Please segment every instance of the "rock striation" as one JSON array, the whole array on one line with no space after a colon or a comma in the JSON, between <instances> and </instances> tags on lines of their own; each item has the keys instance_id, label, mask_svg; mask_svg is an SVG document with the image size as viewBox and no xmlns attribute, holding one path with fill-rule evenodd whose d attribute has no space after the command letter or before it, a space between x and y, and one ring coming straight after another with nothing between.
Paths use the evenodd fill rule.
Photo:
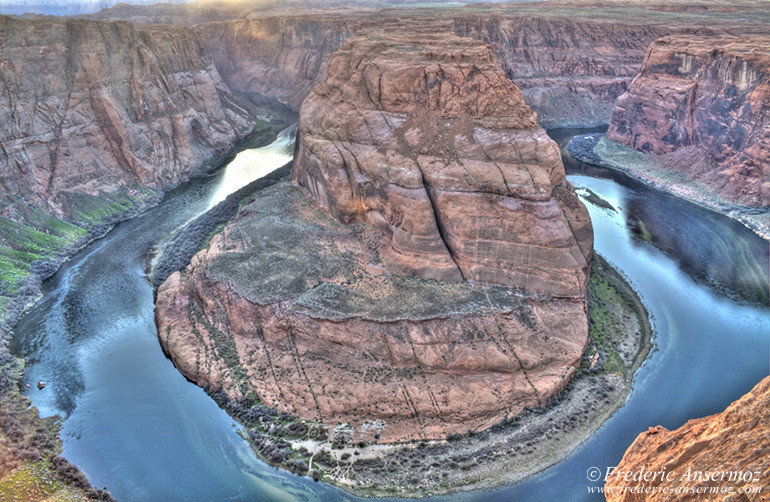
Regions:
<instances>
[{"instance_id":1,"label":"rock striation","mask_svg":"<svg viewBox=\"0 0 770 502\"><path fill-rule=\"evenodd\" d=\"M538 114L539 121L543 127L563 127L573 125L595 125L609 122L617 97L625 92L631 80L639 71L647 46L656 39L676 29L670 26L647 22L641 19L634 23L619 23L611 20L539 15L528 13L522 16L491 14L469 14L455 17L455 30L458 34L482 40L491 46L502 69L521 91L526 101Z\"/></svg>"},{"instance_id":2,"label":"rock striation","mask_svg":"<svg viewBox=\"0 0 770 502\"><path fill-rule=\"evenodd\" d=\"M627 93L619 97L606 138L638 150L662 156L661 161L688 180L694 180L731 203L749 206L770 206L770 104L770 35L723 36L668 36L655 41L647 52L641 72L632 82Z\"/></svg>"},{"instance_id":3,"label":"rock striation","mask_svg":"<svg viewBox=\"0 0 770 502\"><path fill-rule=\"evenodd\" d=\"M93 195L140 188L160 190L185 180L208 160L227 153L234 143L252 133L258 117L253 107L234 96L223 83L199 34L185 27L148 27L140 29L126 22L100 22L81 20L15 19L0 15L0 184L4 198L23 197L25 204L52 210L58 217L68 214L66 191Z\"/></svg>"},{"instance_id":4,"label":"rock striation","mask_svg":"<svg viewBox=\"0 0 770 502\"><path fill-rule=\"evenodd\" d=\"M294 179L331 216L344 224L365 221L380 228L385 236L379 246L381 258L389 271L440 280L475 280L565 297L584 297L592 247L592 232L589 215L566 180L559 149L543 130L515 85L499 70L489 46L479 41L414 28L414 36L393 37L382 32L369 32L345 42L330 61L326 79L304 101L300 115Z\"/></svg>"},{"instance_id":5,"label":"rock striation","mask_svg":"<svg viewBox=\"0 0 770 502\"><path fill-rule=\"evenodd\" d=\"M293 177L299 187L285 182L252 195L240 212L183 271L172 274L158 290L156 316L160 341L181 372L211 392L224 392L233 400L258 398L262 403L330 427L332 436L345 430L353 440L396 442L480 430L553 399L576 371L587 342L586 269L593 252L589 217L565 178L557 147L544 133L514 85L506 79L486 44L436 31L416 32L413 26L392 26L347 40L330 61L327 76L302 105Z\"/></svg>"},{"instance_id":6,"label":"rock striation","mask_svg":"<svg viewBox=\"0 0 770 502\"><path fill-rule=\"evenodd\" d=\"M360 16L353 17L324 15L310 16L298 15L270 16L201 24L196 27L203 35L212 53L213 60L226 83L233 89L264 94L276 98L298 110L304 99L325 74L330 55L340 47L343 39L351 35L362 21Z\"/></svg>"},{"instance_id":7,"label":"rock striation","mask_svg":"<svg viewBox=\"0 0 770 502\"><path fill-rule=\"evenodd\" d=\"M678 429L671 431L659 426L640 434L624 455L615 472L607 481L604 492L609 502L639 500L658 501L671 500L673 494L683 494L682 490L702 490L674 497L696 500L750 500L759 493L761 499L770 487L770 416L768 404L770 400L770 377L763 380L750 392L730 405L724 412L708 417L691 420ZM625 472L639 473L641 468L646 472L667 471L666 480L658 479L646 482L640 479L624 480ZM631 491L643 484L656 490L642 496ZM760 492L750 491L758 487Z\"/></svg>"},{"instance_id":8,"label":"rock striation","mask_svg":"<svg viewBox=\"0 0 770 502\"><path fill-rule=\"evenodd\" d=\"M672 27L642 21L635 25L609 20L576 19L572 16L556 15L542 16L533 11L520 14L514 11L488 13L479 8L459 14L434 8L428 12L414 11L336 13L332 15L321 11L312 15L300 13L267 16L255 13L248 18L196 25L211 48L214 60L226 83L233 89L262 93L276 98L296 108L322 79L331 53L340 48L343 40L372 24L392 22L395 16L405 17L424 26L440 26L448 32L477 39L490 45L507 77L519 87L545 127L600 124L609 122L616 98L626 90L629 82L639 71L646 47L656 39L672 32Z\"/></svg>"}]
</instances>

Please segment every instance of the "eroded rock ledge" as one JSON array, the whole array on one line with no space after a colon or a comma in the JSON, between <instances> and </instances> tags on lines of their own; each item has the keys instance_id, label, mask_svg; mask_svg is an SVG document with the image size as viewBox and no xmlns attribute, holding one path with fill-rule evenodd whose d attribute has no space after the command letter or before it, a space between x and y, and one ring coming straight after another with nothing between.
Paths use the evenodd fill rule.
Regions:
<instances>
[{"instance_id":1,"label":"eroded rock ledge","mask_svg":"<svg viewBox=\"0 0 770 502\"><path fill-rule=\"evenodd\" d=\"M239 213L182 272L171 275L158 291L156 317L162 344L185 376L212 391L224 391L231 399L252 400L334 427L356 442L396 442L480 430L521 413L527 407L542 406L564 388L579 365L587 341L586 282L592 254L592 235L588 214L565 179L558 149L539 127L515 86L501 73L488 46L469 39L392 27L349 40L329 62L329 76L302 105L294 178L304 191L286 182L255 194Z\"/></svg>"},{"instance_id":2,"label":"eroded rock ledge","mask_svg":"<svg viewBox=\"0 0 770 502\"><path fill-rule=\"evenodd\" d=\"M582 297L585 293L592 243L591 219L566 180L558 147L537 124L536 117L512 82L499 70L489 46L481 42L410 25L410 36L375 30L346 41L330 60L326 79L307 97L301 109L294 179L330 216L343 223L365 221L381 229L385 235L379 246L381 259L389 271L440 280L477 280L565 297Z\"/></svg>"},{"instance_id":3,"label":"eroded rock ledge","mask_svg":"<svg viewBox=\"0 0 770 502\"><path fill-rule=\"evenodd\" d=\"M738 500L761 499L770 487L770 414L767 409L770 398L770 376L755 386L750 392L733 403L723 412L712 416L691 420L678 429L670 431L658 426L640 434L626 452L616 469L616 475L607 479L605 495L610 502L638 500L632 489L639 489L643 482L639 479L625 480L625 472L653 472L666 470L666 480L657 479L644 483L656 491L646 493L644 500L671 500L671 493L690 494L684 498L720 500Z\"/></svg>"}]
</instances>

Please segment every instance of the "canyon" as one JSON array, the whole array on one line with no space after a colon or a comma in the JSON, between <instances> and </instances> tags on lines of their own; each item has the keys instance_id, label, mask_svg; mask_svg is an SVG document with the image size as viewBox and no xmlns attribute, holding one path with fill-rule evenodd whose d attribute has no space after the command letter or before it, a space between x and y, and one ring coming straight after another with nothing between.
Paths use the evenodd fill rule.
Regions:
<instances>
[{"instance_id":1,"label":"canyon","mask_svg":"<svg viewBox=\"0 0 770 502\"><path fill-rule=\"evenodd\" d=\"M587 212L566 180L558 149L539 126L516 87L504 76L488 46L435 28L392 24L386 32L374 30L347 40L330 60L327 76L302 104L293 174L297 188L285 183L252 198L235 219L180 273L173 274L158 290L156 318L161 343L184 375L213 392L222 391L235 401L251 394L270 407L333 427L345 423L353 441L396 442L481 430L520 413L527 407L544 405L564 387L578 367L587 339L586 290L592 251L592 233ZM495 214L496 226L485 224L487 213Z\"/></svg>"},{"instance_id":2,"label":"canyon","mask_svg":"<svg viewBox=\"0 0 770 502\"><path fill-rule=\"evenodd\" d=\"M767 491L770 486L768 479L770 472L770 417L767 412L770 393L770 377L764 379L748 393L733 403L723 412L707 417L691 420L679 428L670 431L660 426L652 427L639 435L618 464L614 475L610 475L605 486L607 500L612 502L638 500L638 495L629 490L638 488L643 484L656 490L645 496L645 501L670 500L672 493L689 494L688 498L720 500L735 498L750 498ZM637 473L642 469L646 472L666 472L665 479L660 476L646 483L640 479L626 479L625 473ZM680 490L702 490L698 492L689 492Z\"/></svg>"},{"instance_id":3,"label":"canyon","mask_svg":"<svg viewBox=\"0 0 770 502\"><path fill-rule=\"evenodd\" d=\"M616 408L593 401L596 393L623 401L634 371L573 379L601 365L588 291L594 258L591 219L566 177L559 150L542 128L610 125L599 147L652 157L683 192L693 183L725 207L731 204L762 212L770 200L767 130L767 8L753 2L705 5L553 1L547 5L481 5L404 9L355 6L198 5L116 6L84 19L23 19L0 16L0 274L0 312L9 326L39 294L39 280L51 274L67 256L120 220L139 213L181 182L214 169L236 148L263 144L294 110L301 110L292 176L245 198L234 219L211 234L187 267L171 275L157 290L156 323L161 344L183 375L208 391L231 415L267 426L243 430L262 457L293 472L310 473L309 466L269 457L286 444L273 430L291 429L352 451L355 444L388 450L414 441L437 448L520 419L557 401L581 399L600 424ZM0 348L0 378L14 382L9 417L25 406L15 389L22 363L5 355L5 340ZM58 453L56 427L36 421L33 411L23 424L51 437L49 443L25 431L19 444L45 443L45 457ZM612 311L618 328L644 335L646 316L640 302L628 311ZM444 493L490 475L470 464L468 474L451 482L430 478L423 485ZM640 435L628 460L663 450ZM13 444L0 459L13 469L30 459ZM339 472L341 464L315 449L310 459ZM374 467L361 464L372 486L384 483ZM416 483L403 465L393 486ZM709 432L730 430L731 419L720 420ZM734 453L725 446L703 463L711 467L718 455ZM740 405L757 411L752 393ZM489 455L517 455L500 447ZM456 450L437 457L452 463ZM559 427L574 430L571 415ZM634 369L639 360L620 357ZM561 459L575 444L560 449Z\"/></svg>"},{"instance_id":4,"label":"canyon","mask_svg":"<svg viewBox=\"0 0 770 502\"><path fill-rule=\"evenodd\" d=\"M91 488L85 476L62 457L56 419L41 419L18 390L24 363L8 353L8 334L19 315L40 296L40 281L51 275L66 258L121 220L137 214L160 200L164 192L195 175L213 169L243 140L264 141L282 119L267 106L258 106L248 97L238 97L223 84L200 34L185 27L137 27L127 22L47 19L19 19L0 15L0 279L0 416L0 476L4 476L0 498L37 499L37 488L27 490L26 480L34 479L51 489L44 493L77 498L109 499L109 494Z\"/></svg>"},{"instance_id":5,"label":"canyon","mask_svg":"<svg viewBox=\"0 0 770 502\"><path fill-rule=\"evenodd\" d=\"M632 82L628 91L619 98L606 137L611 140L639 151L652 154L667 168L681 174L685 181L694 181L730 203L754 207L770 206L770 111L768 107L770 86L770 34L737 36L672 36L659 39L650 46L640 73Z\"/></svg>"},{"instance_id":6,"label":"canyon","mask_svg":"<svg viewBox=\"0 0 770 502\"><path fill-rule=\"evenodd\" d=\"M27 20L0 16L0 184L2 188L0 218L0 274L3 278L1 315L11 322L21 306L15 299L35 294L37 280L51 274L64 257L101 232L108 225L156 202L163 192L194 175L217 166L236 144L257 132L257 137L271 132L278 117L267 108L255 106L251 100L238 97L223 84L203 39L196 31L182 27L138 27L123 21L53 20Z\"/></svg>"},{"instance_id":7,"label":"canyon","mask_svg":"<svg viewBox=\"0 0 770 502\"><path fill-rule=\"evenodd\" d=\"M491 46L503 71L521 90L527 103L537 112L541 125L548 127L601 124L609 121L616 98L625 91L629 82L638 71L646 47L655 39L670 32L670 28L653 24L634 26L603 20L588 19L576 21L567 17L545 17L529 13L486 13L482 11L438 13L437 24L444 23L447 31L484 41ZM255 91L273 96L297 109L310 90L324 77L330 54L341 46L343 40L368 26L397 18L399 12L363 12L327 14L321 11L317 13L275 14L196 25L208 42L218 69L229 86L233 89ZM427 22L437 13L418 11L409 16Z\"/></svg>"}]
</instances>

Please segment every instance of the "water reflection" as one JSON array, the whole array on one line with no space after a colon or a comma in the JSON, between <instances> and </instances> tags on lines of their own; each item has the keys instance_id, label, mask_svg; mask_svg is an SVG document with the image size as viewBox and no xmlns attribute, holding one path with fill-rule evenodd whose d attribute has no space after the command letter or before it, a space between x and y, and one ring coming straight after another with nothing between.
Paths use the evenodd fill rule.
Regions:
<instances>
[{"instance_id":1,"label":"water reflection","mask_svg":"<svg viewBox=\"0 0 770 502\"><path fill-rule=\"evenodd\" d=\"M646 186L622 174L595 167L567 158L564 163L568 173L615 180L631 188L615 204L622 206L626 225L639 245L651 244L675 260L682 270L696 280L731 298L757 305L767 306L770 302L770 285L767 280L770 270L770 244L737 221Z\"/></svg>"},{"instance_id":2,"label":"water reflection","mask_svg":"<svg viewBox=\"0 0 770 502\"><path fill-rule=\"evenodd\" d=\"M278 139L269 145L258 149L250 149L240 152L228 165L221 179L213 193L209 205L209 209L222 201L230 194L253 181L270 173L275 167L284 165L292 159L297 126L296 124L279 132Z\"/></svg>"},{"instance_id":3,"label":"water reflection","mask_svg":"<svg viewBox=\"0 0 770 502\"><path fill-rule=\"evenodd\" d=\"M294 130L288 130L272 145L237 156L232 174L229 167L213 177L195 180L170 193L162 204L120 225L68 261L46 284L47 294L16 326L12 349L15 354L26 359L25 382L32 384L27 394L43 416L58 414L66 418L62 427L63 455L80 467L96 487L105 485L118 500L139 501L271 500L284 501L342 498L340 490L279 471L259 461L246 441L237 434L237 426L202 389L187 381L161 352L154 321L153 291L145 275L147 257L156 244L235 189L285 164L290 157ZM33 384L42 379L48 385L40 391Z\"/></svg>"}]
</instances>

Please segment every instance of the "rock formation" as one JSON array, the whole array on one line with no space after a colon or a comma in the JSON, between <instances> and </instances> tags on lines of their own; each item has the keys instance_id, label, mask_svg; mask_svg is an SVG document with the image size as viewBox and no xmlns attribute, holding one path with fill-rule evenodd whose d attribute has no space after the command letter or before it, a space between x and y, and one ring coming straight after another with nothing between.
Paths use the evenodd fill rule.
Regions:
<instances>
[{"instance_id":1,"label":"rock formation","mask_svg":"<svg viewBox=\"0 0 770 502\"><path fill-rule=\"evenodd\" d=\"M632 82L627 93L619 97L606 138L644 152L661 155L661 161L688 179L697 181L730 202L751 206L770 206L770 77L770 35L723 36L668 36L655 41L648 50L641 72Z\"/></svg>"},{"instance_id":2,"label":"rock formation","mask_svg":"<svg viewBox=\"0 0 770 502\"><path fill-rule=\"evenodd\" d=\"M658 426L640 434L627 451L615 471L607 480L604 492L609 502L642 500L651 501L678 499L703 500L752 500L758 495L761 500L770 488L770 377L763 380L749 393L730 405L724 412L708 417L692 420L672 432ZM653 473L665 469L666 479L661 481L660 476L655 480L625 479L627 472L636 473L641 470ZM656 490L643 495L630 491L643 485ZM759 487L760 492L747 491L740 495L739 490L751 490ZM701 490L688 493L680 490Z\"/></svg>"},{"instance_id":3,"label":"rock formation","mask_svg":"<svg viewBox=\"0 0 770 502\"><path fill-rule=\"evenodd\" d=\"M572 125L594 125L608 122L618 96L625 92L630 81L638 73L647 46L657 38L671 32L673 27L645 22L631 23L620 23L607 20L553 16L545 16L528 13L522 16L483 14L456 16L455 27L458 34L482 40L491 45L502 69L521 91L526 101L538 114L542 127L560 127Z\"/></svg>"},{"instance_id":4,"label":"rock formation","mask_svg":"<svg viewBox=\"0 0 770 502\"><path fill-rule=\"evenodd\" d=\"M25 20L0 16L0 181L4 198L25 197L25 204L51 209L59 216L68 214L67 199L59 194L73 192L94 195L130 189L164 189L186 179L211 158L227 153L234 143L252 132L257 118L252 107L235 97L222 82L203 41L198 33L182 27L150 27L139 29L126 22L99 22L80 20Z\"/></svg>"},{"instance_id":5,"label":"rock formation","mask_svg":"<svg viewBox=\"0 0 770 502\"><path fill-rule=\"evenodd\" d=\"M225 82L233 89L259 93L274 97L298 110L307 95L324 75L330 54L339 48L344 38L349 37L361 21L360 17L351 19L346 16L331 16L327 14L317 16L295 15L273 16L203 24L198 26L211 50L213 59Z\"/></svg>"},{"instance_id":6,"label":"rock formation","mask_svg":"<svg viewBox=\"0 0 770 502\"><path fill-rule=\"evenodd\" d=\"M366 221L379 227L385 233L380 255L388 270L441 280L476 280L561 296L584 296L593 238L588 214L567 183L558 148L539 125L517 89L498 68L490 48L481 42L412 27L416 35L403 40L374 31L345 42L329 63L326 80L309 95L301 108L294 178L324 210L342 223Z\"/></svg>"},{"instance_id":7,"label":"rock formation","mask_svg":"<svg viewBox=\"0 0 770 502\"><path fill-rule=\"evenodd\" d=\"M640 23L636 26L609 20L576 20L572 17L539 16L533 11L521 16L515 12L477 13L478 9L460 14L433 9L430 13L398 12L373 14L366 12L329 14L322 12L311 15L302 13L266 16L257 14L244 19L198 25L212 51L215 63L227 84L233 89L255 91L275 97L297 108L315 85L323 78L330 54L341 46L343 40L362 28L372 24L391 21L394 16L411 17L427 26L443 25L448 32L481 40L491 45L499 64L506 74L522 91L526 100L538 114L542 124L548 127L608 123L615 99L626 90L628 83L640 69L645 49L655 39L671 32L670 27Z\"/></svg>"},{"instance_id":8,"label":"rock formation","mask_svg":"<svg viewBox=\"0 0 770 502\"><path fill-rule=\"evenodd\" d=\"M184 271L173 274L158 290L156 317L161 343L185 376L212 391L224 390L232 399L256 397L266 404L327 425L349 424L355 440L402 441L484 429L531 406L543 405L561 390L576 370L587 341L586 274L592 251L592 234L588 214L565 179L557 147L544 133L514 85L499 71L488 45L438 30L415 33L416 26L392 26L347 40L330 61L327 77L302 105L294 176L302 190L285 182L257 194Z\"/></svg>"}]
</instances>

